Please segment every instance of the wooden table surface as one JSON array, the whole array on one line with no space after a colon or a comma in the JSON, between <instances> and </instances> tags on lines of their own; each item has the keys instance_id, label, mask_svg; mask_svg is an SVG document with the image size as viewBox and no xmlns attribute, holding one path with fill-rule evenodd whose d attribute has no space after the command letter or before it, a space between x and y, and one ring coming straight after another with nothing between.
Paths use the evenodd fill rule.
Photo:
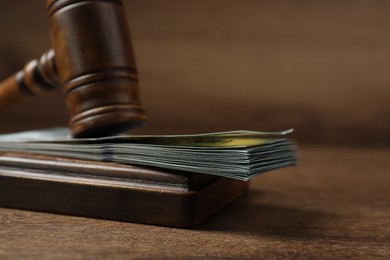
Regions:
<instances>
[{"instance_id":1,"label":"wooden table surface","mask_svg":"<svg viewBox=\"0 0 390 260\"><path fill-rule=\"evenodd\" d=\"M65 258L69 259L94 258L209 258L282 258L289 257L312 258L390 258L390 150L374 150L355 148L326 148L309 146L301 148L301 162L298 167L279 170L254 179L248 194L201 224L191 229L180 229L58 215L0 208L0 258Z\"/></svg>"}]
</instances>

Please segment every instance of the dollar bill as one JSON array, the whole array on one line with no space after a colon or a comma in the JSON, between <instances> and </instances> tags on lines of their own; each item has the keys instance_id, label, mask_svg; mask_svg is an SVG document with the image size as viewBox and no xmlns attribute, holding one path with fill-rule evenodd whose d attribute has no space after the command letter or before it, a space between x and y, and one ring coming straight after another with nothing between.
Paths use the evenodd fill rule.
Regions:
<instances>
[{"instance_id":1,"label":"dollar bill","mask_svg":"<svg viewBox=\"0 0 390 260\"><path fill-rule=\"evenodd\" d=\"M186 135L127 135L97 138L72 139L67 127L0 135L0 151L18 151L56 156L89 160L148 166L213 175L246 181L255 176L283 167L294 165L298 162L297 146L293 140L283 137L293 130L278 132L260 132L243 130L235 131Z\"/></svg>"}]
</instances>

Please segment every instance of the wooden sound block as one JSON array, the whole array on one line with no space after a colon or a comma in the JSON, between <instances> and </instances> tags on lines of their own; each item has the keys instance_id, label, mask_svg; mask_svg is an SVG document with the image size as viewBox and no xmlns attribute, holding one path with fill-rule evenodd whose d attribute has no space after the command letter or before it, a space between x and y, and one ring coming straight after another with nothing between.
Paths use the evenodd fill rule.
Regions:
<instances>
[{"instance_id":1,"label":"wooden sound block","mask_svg":"<svg viewBox=\"0 0 390 260\"><path fill-rule=\"evenodd\" d=\"M191 173L165 170L154 168L88 161L28 154L24 153L0 153L0 207L6 207L63 214L140 223L176 227L189 227L196 224L205 219L246 192L248 186L246 182L231 179Z\"/></svg>"}]
</instances>

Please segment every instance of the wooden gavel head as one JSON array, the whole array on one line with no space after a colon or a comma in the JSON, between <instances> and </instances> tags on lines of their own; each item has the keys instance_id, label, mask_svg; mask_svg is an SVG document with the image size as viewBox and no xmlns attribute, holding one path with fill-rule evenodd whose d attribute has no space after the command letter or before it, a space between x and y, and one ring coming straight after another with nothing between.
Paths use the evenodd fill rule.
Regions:
<instances>
[{"instance_id":1,"label":"wooden gavel head","mask_svg":"<svg viewBox=\"0 0 390 260\"><path fill-rule=\"evenodd\" d=\"M123 6L121 1L116 0L108 1L47 0L47 10L49 22L49 29L56 62L59 80L63 87L65 94L65 100L71 115L70 126L74 136L98 136L115 134L134 127L146 119L145 113L139 101L138 80L134 56Z\"/></svg>"},{"instance_id":2,"label":"wooden gavel head","mask_svg":"<svg viewBox=\"0 0 390 260\"><path fill-rule=\"evenodd\" d=\"M70 114L70 129L75 137L95 137L111 135L127 131L139 125L146 120L146 115L139 100L138 79L134 56L124 9L121 0L102 1L98 0L47 0L47 10L50 34L53 50L43 55L39 61L33 61L27 64L23 70L3 83L3 92L7 93L16 100L17 92L36 93L56 85L62 86L65 94L65 101ZM17 85L18 91L12 89L11 85Z\"/></svg>"}]
</instances>

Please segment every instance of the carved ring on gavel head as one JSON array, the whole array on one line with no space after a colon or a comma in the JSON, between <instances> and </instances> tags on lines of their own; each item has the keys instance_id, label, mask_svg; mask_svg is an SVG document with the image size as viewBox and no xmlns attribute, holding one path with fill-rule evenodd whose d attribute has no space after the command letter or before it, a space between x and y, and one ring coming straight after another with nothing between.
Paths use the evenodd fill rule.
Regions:
<instances>
[{"instance_id":1,"label":"carved ring on gavel head","mask_svg":"<svg viewBox=\"0 0 390 260\"><path fill-rule=\"evenodd\" d=\"M133 51L126 19L122 2L118 0L105 1L93 0L47 0L47 10L51 40L53 49L43 55L39 61L30 61L23 70L1 83L0 88L0 107L16 101L24 94L30 95L57 86L62 86L65 94L65 101L70 114L70 129L75 137L92 137L112 135L129 130L139 125L147 119L145 112L139 100L138 80Z\"/></svg>"}]
</instances>

